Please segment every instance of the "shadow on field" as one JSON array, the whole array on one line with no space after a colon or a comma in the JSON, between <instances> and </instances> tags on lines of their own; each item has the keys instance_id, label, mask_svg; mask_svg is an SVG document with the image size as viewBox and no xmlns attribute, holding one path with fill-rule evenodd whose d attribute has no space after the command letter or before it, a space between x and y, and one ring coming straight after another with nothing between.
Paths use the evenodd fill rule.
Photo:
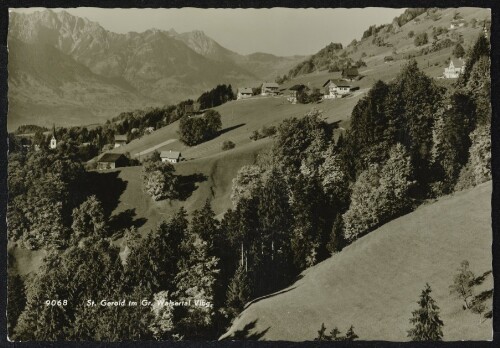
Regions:
<instances>
[{"instance_id":1,"label":"shadow on field","mask_svg":"<svg viewBox=\"0 0 500 348\"><path fill-rule=\"evenodd\" d=\"M191 196L193 192L197 189L198 185L196 184L203 182L207 180L207 176L201 173L196 173L185 176L183 175L178 176L178 188L177 199L184 201Z\"/></svg>"},{"instance_id":2,"label":"shadow on field","mask_svg":"<svg viewBox=\"0 0 500 348\"><path fill-rule=\"evenodd\" d=\"M127 184L125 181L118 177L119 173L117 170L112 172L107 172L103 173L97 172L88 172L87 182L89 187L89 193L96 196L102 203L106 217L109 216L118 205L121 194L125 191Z\"/></svg>"},{"instance_id":3,"label":"shadow on field","mask_svg":"<svg viewBox=\"0 0 500 348\"><path fill-rule=\"evenodd\" d=\"M474 312L475 312L481 315L481 322L487 319L492 319L492 309L488 309L491 307L491 300L493 297L493 289L488 289L490 290L485 290L479 293L478 295L474 296L472 301ZM481 275L473 279L470 284L473 286L481 285L490 274L492 274L491 270L485 272ZM483 314L484 310L486 312Z\"/></svg>"},{"instance_id":4,"label":"shadow on field","mask_svg":"<svg viewBox=\"0 0 500 348\"><path fill-rule=\"evenodd\" d=\"M474 286L482 284L488 275L489 275L493 272L490 270L483 273L483 274L477 277L472 280L471 285Z\"/></svg>"},{"instance_id":5,"label":"shadow on field","mask_svg":"<svg viewBox=\"0 0 500 348\"><path fill-rule=\"evenodd\" d=\"M223 134L233 130L241 127L245 125L245 123L243 123L233 126L220 130L218 134L216 135L219 136Z\"/></svg>"},{"instance_id":6,"label":"shadow on field","mask_svg":"<svg viewBox=\"0 0 500 348\"><path fill-rule=\"evenodd\" d=\"M147 219L144 218L134 219L136 215L135 209L128 209L119 213L116 215L110 217L109 225L112 231L117 232L124 229L128 228L133 227L139 228L146 223Z\"/></svg>"},{"instance_id":7,"label":"shadow on field","mask_svg":"<svg viewBox=\"0 0 500 348\"><path fill-rule=\"evenodd\" d=\"M247 324L240 330L235 331L232 336L227 339L230 340L258 340L264 336L270 328L270 327L260 332L254 332L250 333L251 330L255 329L256 325L257 319Z\"/></svg>"}]
</instances>

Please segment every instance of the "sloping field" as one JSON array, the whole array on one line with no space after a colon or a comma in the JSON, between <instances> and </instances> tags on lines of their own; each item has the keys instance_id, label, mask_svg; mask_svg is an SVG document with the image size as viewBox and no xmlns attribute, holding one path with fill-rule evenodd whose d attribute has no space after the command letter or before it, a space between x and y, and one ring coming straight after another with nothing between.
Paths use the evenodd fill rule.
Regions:
<instances>
[{"instance_id":1,"label":"sloping field","mask_svg":"<svg viewBox=\"0 0 500 348\"><path fill-rule=\"evenodd\" d=\"M221 113L222 127L222 134L214 139L192 147L188 147L177 140L173 141L168 140L179 138L178 132L179 122L175 122L139 139L135 140L124 146L117 148L111 151L122 153L129 152L133 157L137 154L154 148L159 151L166 150L181 151L184 158L192 159L210 156L220 152L222 143L227 140L233 141L237 148L248 145L252 142L249 138L252 132L259 129L263 126L279 125L284 119L292 117L301 117L314 107L322 111L328 122L344 121L349 119L352 109L361 95L351 98L323 101L318 104L291 104L287 102L285 97L256 97L245 100L232 101L213 109ZM167 142L165 146L156 147L163 142Z\"/></svg>"},{"instance_id":2,"label":"sloping field","mask_svg":"<svg viewBox=\"0 0 500 348\"><path fill-rule=\"evenodd\" d=\"M244 165L254 163L259 152L270 144L269 139L262 139L251 144L243 149L233 149L220 154L196 160L181 162L175 165L177 175L180 175L183 183L183 197L178 200L165 200L156 202L146 193L142 189L141 175L142 167L127 167L119 169L118 178L126 183L125 190L120 194L118 204L112 215L116 217L132 208L133 220L145 222L140 225L139 230L145 233L156 226L161 221L170 217L183 206L189 214L202 207L208 198L211 202L212 207L217 215L222 213L231 207L230 193L232 180L236 175L237 171Z\"/></svg>"},{"instance_id":3,"label":"sloping field","mask_svg":"<svg viewBox=\"0 0 500 348\"><path fill-rule=\"evenodd\" d=\"M344 333L352 323L361 340L407 341L406 331L410 328L409 320L411 313L417 306L416 302L427 281L432 287L432 295L441 309L440 315L444 323L444 340L487 340L492 338L492 320L488 319L481 323L479 315L463 310L461 301L449 294L449 287L462 259L468 260L476 276L490 270L492 261L491 250L491 181L475 188L444 197L433 203L422 206L412 213L392 221L366 236L361 238L331 258L303 272L303 277L280 294L273 295L249 305L235 322L225 337L251 328L247 334L263 334L262 340L285 340L298 341L314 339L323 322L329 331L336 325ZM490 274L476 292L493 289L492 278ZM487 303L487 310L491 310L491 298Z\"/></svg>"}]
</instances>

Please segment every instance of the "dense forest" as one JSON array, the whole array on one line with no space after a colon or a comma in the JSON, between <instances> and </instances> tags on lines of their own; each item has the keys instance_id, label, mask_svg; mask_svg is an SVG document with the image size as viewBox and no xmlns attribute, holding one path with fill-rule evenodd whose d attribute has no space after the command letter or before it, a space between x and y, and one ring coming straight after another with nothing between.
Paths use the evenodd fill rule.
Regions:
<instances>
[{"instance_id":1,"label":"dense forest","mask_svg":"<svg viewBox=\"0 0 500 348\"><path fill-rule=\"evenodd\" d=\"M242 167L233 181L231 196L233 207L218 221L208 202L189 219L182 207L174 217L162 223L142 238L134 227L115 227L110 220L110 212L92 181L77 159L63 151L51 152L47 150L9 155L9 187L11 194L8 215L10 240L34 248L45 248L48 252L39 271L26 277L9 272L9 336L17 340L198 340L217 339L250 300L289 286L304 269L316 264L382 224L412 210L427 200L491 180L491 149L490 134L491 112L489 43L481 35L468 53L464 73L453 87L446 91L421 71L414 60L410 60L392 82L377 81L352 112L350 129L334 137L340 130L324 121L320 111L312 110L303 117L286 119L277 127L272 148L258 156L257 164ZM87 304L88 300L138 301L138 306L106 306ZM124 236L124 255L112 241L116 235ZM180 305L161 306L164 301L174 301ZM47 305L45 300L61 300L59 304ZM142 299L153 304L141 306ZM190 301L196 305L181 305Z\"/></svg>"}]
</instances>

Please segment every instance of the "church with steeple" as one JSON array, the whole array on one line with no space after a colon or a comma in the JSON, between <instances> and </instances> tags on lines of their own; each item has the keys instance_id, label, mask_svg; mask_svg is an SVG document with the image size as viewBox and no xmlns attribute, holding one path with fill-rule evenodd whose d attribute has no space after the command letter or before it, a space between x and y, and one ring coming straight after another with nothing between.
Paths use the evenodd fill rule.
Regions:
<instances>
[{"instance_id":1,"label":"church with steeple","mask_svg":"<svg viewBox=\"0 0 500 348\"><path fill-rule=\"evenodd\" d=\"M50 146L49 144L50 149L56 149L57 145L57 141L55 135L55 125L53 125L53 128L52 137L50 141Z\"/></svg>"}]
</instances>

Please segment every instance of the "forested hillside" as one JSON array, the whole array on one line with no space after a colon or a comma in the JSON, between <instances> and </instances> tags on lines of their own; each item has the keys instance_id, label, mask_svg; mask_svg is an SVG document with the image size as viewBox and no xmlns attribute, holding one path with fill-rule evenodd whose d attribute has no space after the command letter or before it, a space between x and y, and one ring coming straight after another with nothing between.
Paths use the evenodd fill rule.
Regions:
<instances>
[{"instance_id":1,"label":"forested hillside","mask_svg":"<svg viewBox=\"0 0 500 348\"><path fill-rule=\"evenodd\" d=\"M65 140L51 150L41 128L35 128L41 145L37 150L20 145L8 155L9 204L7 214L9 226L9 337L15 340L57 341L62 340L116 341L131 340L214 340L221 336L242 339L287 339L283 332L295 330L289 337L300 340L327 337L319 324L342 325L342 340L367 339L420 340L410 321L420 290L430 304L436 299L442 311L431 306L436 330L422 334L437 340L481 338L491 324L490 255L483 247L489 243L488 183L491 178L491 110L490 42L480 29L465 52L467 63L458 80L446 84L427 75L414 57L401 58L401 69L354 95L316 105L286 103L282 96L233 101L231 84L220 85L202 94L196 103L218 108L196 115L193 99L165 107L125 112L107 123L89 130L85 127L52 129L56 137ZM114 156L126 155L130 168L92 170L82 143L100 150L111 148L115 134L124 133L131 142L107 153ZM472 296L452 300L448 289L465 254L476 274L470 275L464 262L460 272L469 276ZM20 273L15 254L21 247L46 254L32 273ZM427 14L429 20L440 11L415 11L393 21L402 27ZM190 154L185 162L164 161L158 149ZM334 43L311 61L323 67L330 62L325 57L340 50ZM464 328L473 317L482 325L481 337ZM343 299L353 307L344 307L345 318L335 316ZM302 289L306 289L312 303L299 303ZM385 300L369 297L365 291L373 287ZM464 226L465 217L479 226L481 235L476 238L473 224ZM382 31L371 28L366 38ZM259 304L270 303L271 314ZM289 313L278 320L275 313ZM233 146L224 147L233 136ZM394 323L400 324L394 334Z\"/></svg>"}]
</instances>

